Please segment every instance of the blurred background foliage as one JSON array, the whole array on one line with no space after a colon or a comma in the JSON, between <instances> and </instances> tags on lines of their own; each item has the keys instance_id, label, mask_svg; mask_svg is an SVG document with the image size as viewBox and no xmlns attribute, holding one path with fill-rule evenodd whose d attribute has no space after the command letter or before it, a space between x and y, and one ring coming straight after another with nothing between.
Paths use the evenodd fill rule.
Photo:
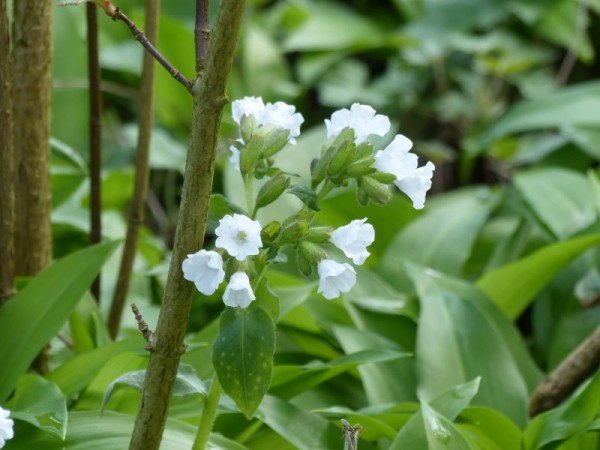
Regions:
<instances>
[{"instance_id":1,"label":"blurred background foliage","mask_svg":"<svg viewBox=\"0 0 600 450\"><path fill-rule=\"evenodd\" d=\"M239 415L222 415L217 422L217 431L239 430L249 448L304 448L282 418L301 408L321 412L311 423L325 435L331 432L323 418L336 417L344 411L391 403L431 400L453 386L483 376L475 404L494 408L522 429L526 422L526 399L544 372L552 369L600 323L598 252L590 249L598 243L600 200L597 162L600 157L600 85L597 81L600 15L600 0L516 0L262 1L249 1L229 91L230 100L249 95L294 104L306 119L297 145L284 151L279 166L304 178L325 134L323 122L333 111L359 101L390 117L393 131L412 138L419 156L436 164L433 188L424 211L415 211L400 194L388 205L360 207L351 192L341 192L323 204L317 220L335 227L366 216L378 233L366 269L360 271L356 288L342 301L325 301L314 294L314 286L284 264L270 275L270 284L281 300L274 383L261 420L270 428L245 424ZM53 224L57 259L86 245L88 237L87 103L84 7L56 7L52 138ZM191 118L191 97L164 70L156 71L156 117L151 154L151 173L146 224L140 240L129 302L136 302L153 327L158 313L176 220ZM100 18L103 91L103 235L110 240L124 237L127 205L132 192L142 49L123 25ZM190 79L194 73L193 2L162 2L159 50ZM226 108L214 190L236 206L245 205L239 177L228 164L228 146L238 132ZM355 416L365 427L366 448L387 448L415 408L414 404L401 412L386 411L369 434L367 412ZM195 298L190 326L191 342L209 343L216 333L215 319L222 309L219 291L212 298ZM374 348L411 353L414 357L333 369L343 355ZM139 368L139 361L108 368L92 383L76 409L89 409L116 375ZM119 259L116 253L104 268L101 310L108 309ZM213 370L207 366L209 347L201 345L183 358L205 380ZM579 430L569 448L597 449L597 426L587 433ZM298 206L286 195L263 213L261 220L279 217ZM81 305L78 314L100 347L101 322L91 326L94 307ZM123 0L117 4L142 27L143 0ZM466 412L462 424L496 422L474 407ZM110 408L134 414L136 403L125 401L129 391ZM176 399L173 409L175 418L198 415ZM68 360L69 350L58 345L53 356L56 368ZM211 208L212 228L226 206L216 200ZM134 334L133 317L126 316L122 338ZM542 448L541 440L532 437L527 448ZM511 424L493 429L511 436ZM472 323L487 323L487 330L472 330ZM391 140L391 135L375 141L381 147ZM481 291L493 301L482 307Z\"/></svg>"}]
</instances>

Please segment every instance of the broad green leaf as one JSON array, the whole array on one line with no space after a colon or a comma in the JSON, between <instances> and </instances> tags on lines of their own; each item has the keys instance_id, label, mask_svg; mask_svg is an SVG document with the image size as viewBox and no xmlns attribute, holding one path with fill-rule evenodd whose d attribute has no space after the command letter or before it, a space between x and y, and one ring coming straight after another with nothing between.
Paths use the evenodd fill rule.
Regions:
<instances>
[{"instance_id":1,"label":"broad green leaf","mask_svg":"<svg viewBox=\"0 0 600 450\"><path fill-rule=\"evenodd\" d=\"M425 402L421 402L421 413L423 421L429 450L471 450L470 446L458 430L453 426L452 422L447 419L432 408Z\"/></svg>"},{"instance_id":2,"label":"broad green leaf","mask_svg":"<svg viewBox=\"0 0 600 450\"><path fill-rule=\"evenodd\" d=\"M596 210L590 184L585 175L572 171L556 168L546 168L546 169L523 171L515 175L514 182L517 188L540 219L559 239L564 239L592 224L597 218Z\"/></svg>"},{"instance_id":3,"label":"broad green leaf","mask_svg":"<svg viewBox=\"0 0 600 450\"><path fill-rule=\"evenodd\" d=\"M296 185L292 185L286 189L286 193L287 192L294 195L300 199L303 203L311 209L315 211L320 211L320 207L317 198L316 194L314 191L307 187Z\"/></svg>"},{"instance_id":4,"label":"broad green leaf","mask_svg":"<svg viewBox=\"0 0 600 450\"><path fill-rule=\"evenodd\" d=\"M562 269L576 257L586 250L600 244L600 235L596 234L574 238L570 240L549 245L526 257L514 263L502 267L486 274L478 280L476 284L509 318L516 319L548 282Z\"/></svg>"},{"instance_id":5,"label":"broad green leaf","mask_svg":"<svg viewBox=\"0 0 600 450\"><path fill-rule=\"evenodd\" d=\"M256 298L255 302L255 306L259 306L263 308L269 315L274 322L277 322L279 318L279 298L273 291L270 287L267 278L262 278L259 284L255 290L255 294Z\"/></svg>"},{"instance_id":6,"label":"broad green leaf","mask_svg":"<svg viewBox=\"0 0 600 450\"><path fill-rule=\"evenodd\" d=\"M67 407L64 395L56 385L47 381L38 375L30 374L25 374L19 380L16 387L14 395L6 405L11 412L11 417L15 419L23 420L38 428L54 435L60 439L64 439L67 431Z\"/></svg>"},{"instance_id":7,"label":"broad green leaf","mask_svg":"<svg viewBox=\"0 0 600 450\"><path fill-rule=\"evenodd\" d=\"M191 366L187 365L180 365L178 370L172 395L176 397L185 397L193 395L200 395L205 398L208 392L206 384L199 379ZM103 398L100 410L103 411L115 390L121 387L128 387L142 393L146 372L146 370L136 370L138 371L128 372L119 377L111 383L107 388Z\"/></svg>"},{"instance_id":8,"label":"broad green leaf","mask_svg":"<svg viewBox=\"0 0 600 450\"><path fill-rule=\"evenodd\" d=\"M522 434L518 427L511 421L499 412L493 409L481 407L469 407L462 411L459 418L455 423L456 427L460 430L473 447L477 449L496 450L519 449L521 445Z\"/></svg>"},{"instance_id":9,"label":"broad green leaf","mask_svg":"<svg viewBox=\"0 0 600 450\"><path fill-rule=\"evenodd\" d=\"M273 396L266 395L259 409L260 415L260 420L300 450L333 449L341 447L340 430L318 415L301 409L290 403Z\"/></svg>"},{"instance_id":10,"label":"broad green leaf","mask_svg":"<svg viewBox=\"0 0 600 450\"><path fill-rule=\"evenodd\" d=\"M0 328L2 332L2 340L0 344L0 359L4 368L0 373L0 401L5 400L13 389L19 376L26 372L32 361L42 348L61 328L75 306L89 287L104 263L116 248L119 242L110 242L92 246L74 253L55 263L33 278L29 284L0 309Z\"/></svg>"},{"instance_id":11,"label":"broad green leaf","mask_svg":"<svg viewBox=\"0 0 600 450\"><path fill-rule=\"evenodd\" d=\"M524 435L524 450L546 449L549 444L561 442L585 430L600 413L600 372L596 372L594 376L583 384L568 400L556 408L536 416L526 429Z\"/></svg>"},{"instance_id":12,"label":"broad green leaf","mask_svg":"<svg viewBox=\"0 0 600 450\"><path fill-rule=\"evenodd\" d=\"M144 353L145 342L140 336L139 338L123 340L99 347L91 351L83 353L74 357L51 372L45 377L50 381L56 383L69 399L76 394L86 388L106 363L115 356L125 352L132 352L137 350L141 353Z\"/></svg>"},{"instance_id":13,"label":"broad green leaf","mask_svg":"<svg viewBox=\"0 0 600 450\"><path fill-rule=\"evenodd\" d=\"M415 284L421 305L415 360L419 383L419 391L423 400L428 401L454 386L480 376L482 380L475 402L499 410L518 424L525 425L528 395L527 384L505 336L511 337L498 322L500 318L478 303L488 301L465 283L452 280L411 265L408 271Z\"/></svg>"},{"instance_id":14,"label":"broad green leaf","mask_svg":"<svg viewBox=\"0 0 600 450\"><path fill-rule=\"evenodd\" d=\"M274 350L275 350L275 324L262 307L257 306L246 309L228 307L221 316L219 334L213 346L213 364L224 392L232 398L247 418L251 418L258 407L271 382Z\"/></svg>"},{"instance_id":15,"label":"broad green leaf","mask_svg":"<svg viewBox=\"0 0 600 450\"><path fill-rule=\"evenodd\" d=\"M438 198L436 204L423 215L412 222L398 234L396 238L390 245L381 261L379 269L388 282L403 288L402 282L407 279L402 265L398 263L399 258L417 263L453 275L460 275L463 267L471 254L472 247L479 232L486 220L495 201L487 189L469 189L447 195L442 198Z\"/></svg>"},{"instance_id":16,"label":"broad green leaf","mask_svg":"<svg viewBox=\"0 0 600 450\"><path fill-rule=\"evenodd\" d=\"M513 106L488 132L488 138L495 139L511 134L545 128L575 126L583 125L598 126L600 119L595 113L600 107L600 82L594 81L569 86L551 94L532 100L524 101Z\"/></svg>"}]
</instances>

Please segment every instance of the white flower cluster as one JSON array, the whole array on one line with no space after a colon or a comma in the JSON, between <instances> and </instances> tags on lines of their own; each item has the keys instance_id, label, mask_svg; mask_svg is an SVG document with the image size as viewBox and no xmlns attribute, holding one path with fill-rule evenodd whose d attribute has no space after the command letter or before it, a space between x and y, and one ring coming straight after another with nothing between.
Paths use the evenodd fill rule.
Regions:
<instances>
[{"instance_id":1,"label":"white flower cluster","mask_svg":"<svg viewBox=\"0 0 600 450\"><path fill-rule=\"evenodd\" d=\"M0 407L0 448L3 448L7 440L13 439L14 433L13 428L14 424L13 420L9 418L11 412Z\"/></svg>"},{"instance_id":2,"label":"white flower cluster","mask_svg":"<svg viewBox=\"0 0 600 450\"><path fill-rule=\"evenodd\" d=\"M242 261L248 256L257 255L262 247L262 243L260 235L261 229L260 223L240 214L225 215L220 221L215 232L217 236L216 247L224 249L227 253L238 261ZM192 281L200 292L206 295L212 295L225 278L225 272L223 268L223 260L220 254L215 251L200 250L196 253L190 255L181 263L185 279ZM232 275L222 298L226 306L246 308L256 298L252 290L248 275L242 270Z\"/></svg>"},{"instance_id":3,"label":"white flower cluster","mask_svg":"<svg viewBox=\"0 0 600 450\"><path fill-rule=\"evenodd\" d=\"M378 151L375 155L376 160L372 167L381 172L393 174L396 178L394 184L412 200L414 209L422 209L424 205L426 192L430 189L432 184L431 180L435 167L433 163L429 162L424 166L418 167L418 156L409 152L412 147L412 141L402 135L397 135L394 139L384 150ZM377 115L372 107L355 103L349 109L343 109L333 113L330 120L325 120L328 137L335 137L346 127L353 128L355 135L355 141L357 145L365 141L369 135L384 135L390 130L390 121L385 115Z\"/></svg>"},{"instance_id":4,"label":"white flower cluster","mask_svg":"<svg viewBox=\"0 0 600 450\"><path fill-rule=\"evenodd\" d=\"M296 144L296 138L300 133L300 127L304 120L303 116L299 113L295 113L295 107L280 101L273 104L271 103L264 104L262 98L258 97L247 97L232 102L232 116L235 122L240 126L243 116L253 116L257 127L272 125L280 129L284 129L289 131L289 137L288 142L292 144ZM232 154L229 160L239 172L240 169L240 150L233 145L229 147ZM237 141L243 143L243 138Z\"/></svg>"}]
</instances>

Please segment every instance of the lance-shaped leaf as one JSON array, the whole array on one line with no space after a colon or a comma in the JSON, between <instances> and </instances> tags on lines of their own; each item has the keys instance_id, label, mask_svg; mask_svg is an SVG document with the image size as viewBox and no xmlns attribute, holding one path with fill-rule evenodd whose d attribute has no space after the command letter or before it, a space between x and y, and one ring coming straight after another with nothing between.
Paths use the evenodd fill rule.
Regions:
<instances>
[{"instance_id":1,"label":"lance-shaped leaf","mask_svg":"<svg viewBox=\"0 0 600 450\"><path fill-rule=\"evenodd\" d=\"M270 384L272 375L273 357L275 346L275 326L273 321L263 308L258 306L247 309L233 308L227 308L223 313L220 320L220 331L213 348L213 363L220 383L225 393L229 395L247 418L251 418L258 407Z\"/></svg>"}]
</instances>

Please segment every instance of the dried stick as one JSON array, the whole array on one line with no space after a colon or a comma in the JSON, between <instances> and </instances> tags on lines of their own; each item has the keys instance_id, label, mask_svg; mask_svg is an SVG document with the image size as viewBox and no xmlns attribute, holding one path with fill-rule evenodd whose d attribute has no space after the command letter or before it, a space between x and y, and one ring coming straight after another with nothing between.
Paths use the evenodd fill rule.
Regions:
<instances>
[{"instance_id":1,"label":"dried stick","mask_svg":"<svg viewBox=\"0 0 600 450\"><path fill-rule=\"evenodd\" d=\"M95 244L101 242L101 111L102 107L100 86L101 82L101 77L99 61L98 30L97 9L92 3L86 3L87 30L88 62L89 97L90 101L89 131L90 159L90 243ZM94 281L91 287L91 291L97 302L100 303L100 273Z\"/></svg>"},{"instance_id":2,"label":"dried stick","mask_svg":"<svg viewBox=\"0 0 600 450\"><path fill-rule=\"evenodd\" d=\"M132 311L138 324L138 329L142 334L147 343L145 350L152 351L154 347L154 333L150 329L146 321L144 320L142 315L136 305L132 303L131 306Z\"/></svg>"},{"instance_id":3,"label":"dried stick","mask_svg":"<svg viewBox=\"0 0 600 450\"><path fill-rule=\"evenodd\" d=\"M203 73L205 68L210 38L209 7L209 0L196 0L196 13L194 35L195 33L196 71L196 76L200 78Z\"/></svg>"},{"instance_id":4,"label":"dried stick","mask_svg":"<svg viewBox=\"0 0 600 450\"><path fill-rule=\"evenodd\" d=\"M583 342L544 380L531 396L529 404L529 412L531 418L556 406L563 400L584 380L597 369L600 364L600 326Z\"/></svg>"},{"instance_id":5,"label":"dried stick","mask_svg":"<svg viewBox=\"0 0 600 450\"><path fill-rule=\"evenodd\" d=\"M565 57L559 69L555 83L558 86L563 86L567 82L576 63L578 50L580 48L584 38L585 29L588 18L588 0L580 0L577 14L575 34L573 45L569 48Z\"/></svg>"},{"instance_id":6,"label":"dried stick","mask_svg":"<svg viewBox=\"0 0 600 450\"><path fill-rule=\"evenodd\" d=\"M159 447L179 362L183 340L188 322L194 284L184 280L181 265L187 254L195 252L202 244L206 225L209 202L212 186L219 129L223 108L227 101L226 86L233 62L235 49L244 10L244 0L221 0L211 40L205 73L201 80L197 81L194 90L194 107L190 148L187 158L181 203L173 252L161 310L155 334L156 338L155 348L151 354L143 390L140 409L136 421L129 450L155 450Z\"/></svg>"},{"instance_id":7,"label":"dried stick","mask_svg":"<svg viewBox=\"0 0 600 450\"><path fill-rule=\"evenodd\" d=\"M121 260L117 282L112 301L107 325L112 339L116 338L119 330L122 314L129 287L136 252L140 226L144 223L145 201L148 188L150 144L153 122L154 88L154 60L151 54L144 52L140 94L140 113L138 125L138 134L135 167L135 176L133 197L129 206L127 232ZM150 42L156 43L158 36L158 24L159 0L146 0L146 28L148 33L147 38Z\"/></svg>"},{"instance_id":8,"label":"dried stick","mask_svg":"<svg viewBox=\"0 0 600 450\"><path fill-rule=\"evenodd\" d=\"M0 255L0 306L14 294L14 252L15 212L15 163L13 134L12 71L12 63L10 55L10 35L7 14L6 0L0 0L0 62L0 110Z\"/></svg>"}]
</instances>

